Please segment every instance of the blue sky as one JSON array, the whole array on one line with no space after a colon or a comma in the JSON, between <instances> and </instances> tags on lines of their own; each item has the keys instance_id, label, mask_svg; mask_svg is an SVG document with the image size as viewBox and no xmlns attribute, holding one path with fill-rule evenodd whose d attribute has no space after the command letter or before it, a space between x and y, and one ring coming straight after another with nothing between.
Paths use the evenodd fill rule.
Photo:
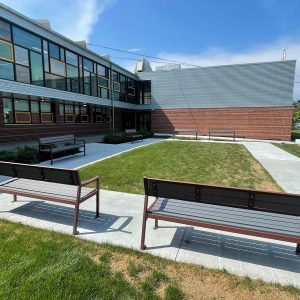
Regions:
<instances>
[{"instance_id":1,"label":"blue sky","mask_svg":"<svg viewBox=\"0 0 300 300\"><path fill-rule=\"evenodd\" d=\"M144 54L166 58L203 66L224 64L279 60L282 56L282 48L287 48L287 59L300 59L300 20L298 16L300 9L300 0L294 0L204 0L190 0L186 1L172 0L56 0L49 1L31 0L0 0L3 3L32 18L46 18L50 20L53 29L75 40L84 39L92 43L128 50L133 50L138 56L120 53L90 46L89 48L101 54L110 54L113 60L132 70L135 63L134 60L120 59L115 57L136 58ZM300 98L300 84L295 84L295 97ZM300 69L297 68L296 81L300 81ZM152 61L153 67L160 64Z\"/></svg>"}]
</instances>

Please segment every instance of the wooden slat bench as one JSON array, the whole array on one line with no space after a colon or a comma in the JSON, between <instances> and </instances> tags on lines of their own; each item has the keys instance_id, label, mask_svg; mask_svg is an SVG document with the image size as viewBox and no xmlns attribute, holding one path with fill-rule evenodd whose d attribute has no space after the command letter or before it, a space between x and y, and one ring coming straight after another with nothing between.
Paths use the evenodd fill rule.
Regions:
<instances>
[{"instance_id":1,"label":"wooden slat bench","mask_svg":"<svg viewBox=\"0 0 300 300\"><path fill-rule=\"evenodd\" d=\"M0 193L12 194L14 197L14 201L17 201L17 196L23 196L38 199L63 203L73 205L75 206L74 211L73 234L78 234L77 229L79 209L79 204L96 195L96 218L99 218L99 204L100 200L99 191L99 177L95 177L86 181L82 182L78 170L61 169L57 168L37 166L16 163L0 162L0 175L11 177L13 178L0 183ZM95 188L88 187L86 186L93 183L95 184Z\"/></svg>"},{"instance_id":2,"label":"wooden slat bench","mask_svg":"<svg viewBox=\"0 0 300 300\"><path fill-rule=\"evenodd\" d=\"M220 137L232 137L233 139L234 142L235 140L235 136L236 138L235 131L234 129L209 129L209 141L211 137L211 136Z\"/></svg>"},{"instance_id":3,"label":"wooden slat bench","mask_svg":"<svg viewBox=\"0 0 300 300\"><path fill-rule=\"evenodd\" d=\"M78 151L82 148L83 148L83 152L85 156L86 154L85 140L80 140L76 139L74 135L64 135L60 136L46 137L40 138L38 139L39 145L39 151L40 155L45 153L50 155L51 165L53 164L53 158L55 154L64 152L67 153L71 151Z\"/></svg>"},{"instance_id":4,"label":"wooden slat bench","mask_svg":"<svg viewBox=\"0 0 300 300\"><path fill-rule=\"evenodd\" d=\"M193 133L195 135L196 139L198 138L198 134L197 129L189 128L175 128L173 131L173 138L174 138L176 134L181 133Z\"/></svg>"},{"instance_id":5,"label":"wooden slat bench","mask_svg":"<svg viewBox=\"0 0 300 300\"><path fill-rule=\"evenodd\" d=\"M158 220L168 221L178 223L254 236L296 243L296 254L300 256L300 195L293 194L269 192L246 189L217 186L148 178L144 178L145 197L144 208L141 243L141 249L145 249L145 238L146 222L148 218L155 219L155 228L158 228ZM148 208L148 200L149 196L155 197L154 203Z\"/></svg>"},{"instance_id":6,"label":"wooden slat bench","mask_svg":"<svg viewBox=\"0 0 300 300\"><path fill-rule=\"evenodd\" d=\"M134 140L142 140L143 142L143 136L142 134L138 134L136 130L137 129L125 129L125 134L126 136L131 138L131 141L133 144Z\"/></svg>"}]
</instances>

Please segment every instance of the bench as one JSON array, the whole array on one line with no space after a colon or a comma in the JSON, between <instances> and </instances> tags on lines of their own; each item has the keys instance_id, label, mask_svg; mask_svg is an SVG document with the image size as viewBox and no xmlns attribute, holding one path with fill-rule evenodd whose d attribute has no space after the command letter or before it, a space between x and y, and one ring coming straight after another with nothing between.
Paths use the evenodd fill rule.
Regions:
<instances>
[{"instance_id":1,"label":"bench","mask_svg":"<svg viewBox=\"0 0 300 300\"><path fill-rule=\"evenodd\" d=\"M61 135L63 136L46 137L40 138L38 139L39 145L39 151L40 157L42 154L46 154L50 155L51 165L53 165L53 158L54 154L73 151L80 151L80 148L84 147L83 148L84 155L86 155L86 153L85 140L80 140L76 139L74 135Z\"/></svg>"},{"instance_id":2,"label":"bench","mask_svg":"<svg viewBox=\"0 0 300 300\"><path fill-rule=\"evenodd\" d=\"M144 183L145 195L141 242L141 249L145 249L145 238L146 222L149 218L155 220L155 229L158 228L158 220L166 221L201 227L248 235L289 242L297 244L296 250L296 254L300 256L300 195L293 194L269 192L246 189L182 182L149 178L144 178ZM153 204L148 207L148 196L155 197Z\"/></svg>"},{"instance_id":3,"label":"bench","mask_svg":"<svg viewBox=\"0 0 300 300\"><path fill-rule=\"evenodd\" d=\"M11 179L0 183L0 193L12 194L14 198L14 201L17 201L17 196L21 196L44 200L57 202L74 205L73 235L78 234L77 227L78 222L79 206L81 203L94 196L96 196L96 218L99 218L99 204L100 200L99 191L99 177L95 177L86 181L82 182L78 170L61 169L57 168L49 167L36 166L24 164L5 162L0 162L0 175L11 177ZM86 186L95 183L95 188L88 187Z\"/></svg>"},{"instance_id":4,"label":"bench","mask_svg":"<svg viewBox=\"0 0 300 300\"><path fill-rule=\"evenodd\" d=\"M235 140L235 130L233 129L209 129L209 141L211 137L211 136L224 137L232 137L234 142Z\"/></svg>"},{"instance_id":5,"label":"bench","mask_svg":"<svg viewBox=\"0 0 300 300\"><path fill-rule=\"evenodd\" d=\"M125 135L130 138L131 138L132 144L134 141L135 140L142 140L143 142L143 136L142 134L138 134L136 130L137 129L126 129L125 131Z\"/></svg>"},{"instance_id":6,"label":"bench","mask_svg":"<svg viewBox=\"0 0 300 300\"><path fill-rule=\"evenodd\" d=\"M175 128L173 131L173 138L175 137L176 133L194 133L194 134L197 140L198 137L198 134L197 129L193 129L189 128L183 129Z\"/></svg>"}]
</instances>

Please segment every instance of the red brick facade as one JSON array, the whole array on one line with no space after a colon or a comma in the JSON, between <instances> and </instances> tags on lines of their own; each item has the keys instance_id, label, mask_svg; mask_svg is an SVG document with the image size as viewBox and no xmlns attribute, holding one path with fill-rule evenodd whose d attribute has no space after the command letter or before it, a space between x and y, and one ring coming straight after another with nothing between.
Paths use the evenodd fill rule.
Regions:
<instances>
[{"instance_id":1,"label":"red brick facade","mask_svg":"<svg viewBox=\"0 0 300 300\"><path fill-rule=\"evenodd\" d=\"M152 111L151 115L152 131L156 133L172 133L174 128L197 128L199 135L207 135L209 129L217 129L232 128L236 130L236 135L240 137L263 139L269 139L289 141L291 136L292 114L292 107L273 107L271 108L233 108L199 109L165 109Z\"/></svg>"}]
</instances>

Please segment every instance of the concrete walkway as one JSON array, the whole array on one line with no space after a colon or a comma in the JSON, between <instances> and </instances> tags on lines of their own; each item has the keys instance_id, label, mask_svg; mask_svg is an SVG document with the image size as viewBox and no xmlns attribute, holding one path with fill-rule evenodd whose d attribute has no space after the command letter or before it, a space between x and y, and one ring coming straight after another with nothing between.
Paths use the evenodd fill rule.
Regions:
<instances>
[{"instance_id":1,"label":"concrete walkway","mask_svg":"<svg viewBox=\"0 0 300 300\"><path fill-rule=\"evenodd\" d=\"M293 244L217 231L160 221L158 230L153 230L154 221L150 219L147 223L146 241L147 252L176 261L198 264L208 268L225 269L230 273L262 280L300 287L300 258L294 254L296 244ZM142 222L143 196L110 191L100 190L101 202L100 207L101 215L99 219L95 219L95 199L91 199L85 202L80 206L79 225L80 238L102 243L107 243L122 246L139 250ZM72 233L73 207L66 205L29 199L21 197L14 204L12 195L0 194L0 218L44 229L52 230L68 234ZM188 239L189 243L184 242Z\"/></svg>"},{"instance_id":2,"label":"concrete walkway","mask_svg":"<svg viewBox=\"0 0 300 300\"><path fill-rule=\"evenodd\" d=\"M258 142L252 142L246 143L245 141L244 145L250 152L263 166L270 174L275 180L282 188L285 192L294 193L300 194L300 158L297 157L275 146L270 143Z\"/></svg>"},{"instance_id":3,"label":"concrete walkway","mask_svg":"<svg viewBox=\"0 0 300 300\"><path fill-rule=\"evenodd\" d=\"M86 157L81 153L74 155L67 156L59 158L54 160L54 167L62 168L75 169L81 168L83 166L91 164L116 155L144 146L152 144L164 140L160 138L150 138L143 141L137 141L133 143L129 142L130 143L115 144L117 145L98 143L92 143L86 144ZM40 164L46 166L51 166L50 161L44 162Z\"/></svg>"}]
</instances>

